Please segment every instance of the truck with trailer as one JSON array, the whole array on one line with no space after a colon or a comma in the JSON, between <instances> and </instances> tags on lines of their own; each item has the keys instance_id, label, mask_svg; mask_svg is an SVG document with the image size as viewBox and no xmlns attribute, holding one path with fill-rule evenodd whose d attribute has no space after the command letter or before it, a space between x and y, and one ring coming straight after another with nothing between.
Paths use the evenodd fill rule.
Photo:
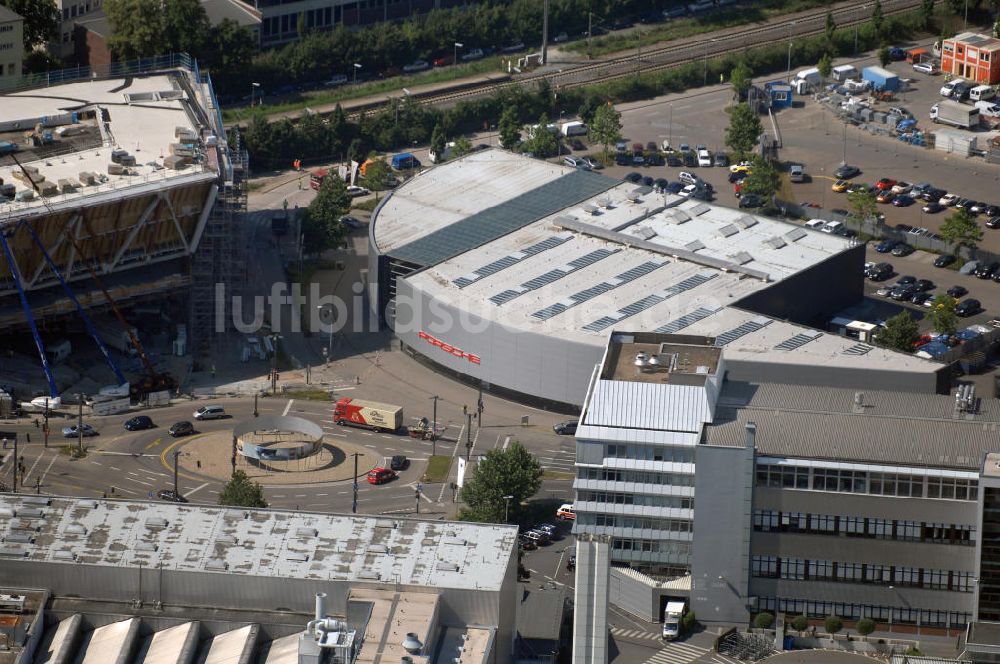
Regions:
<instances>
[{"instance_id":1,"label":"truck with trailer","mask_svg":"<svg viewBox=\"0 0 1000 664\"><path fill-rule=\"evenodd\" d=\"M668 601L664 610L662 633L662 638L666 640L675 640L680 636L681 626L686 607L684 601Z\"/></svg>"},{"instance_id":2,"label":"truck with trailer","mask_svg":"<svg viewBox=\"0 0 1000 664\"><path fill-rule=\"evenodd\" d=\"M863 80L870 81L873 89L879 92L894 92L899 90L900 86L899 76L881 67L875 66L871 66L863 68L862 75Z\"/></svg>"},{"instance_id":3,"label":"truck with trailer","mask_svg":"<svg viewBox=\"0 0 1000 664\"><path fill-rule=\"evenodd\" d=\"M333 419L338 426L353 426L363 428L368 428L376 432L394 432L401 428L403 423L403 409L399 406L381 403L348 397L343 397L334 404Z\"/></svg>"},{"instance_id":4,"label":"truck with trailer","mask_svg":"<svg viewBox=\"0 0 1000 664\"><path fill-rule=\"evenodd\" d=\"M944 100L933 105L930 111L930 119L937 123L946 124L964 129L969 129L980 125L980 109L976 107L949 100Z\"/></svg>"}]
</instances>

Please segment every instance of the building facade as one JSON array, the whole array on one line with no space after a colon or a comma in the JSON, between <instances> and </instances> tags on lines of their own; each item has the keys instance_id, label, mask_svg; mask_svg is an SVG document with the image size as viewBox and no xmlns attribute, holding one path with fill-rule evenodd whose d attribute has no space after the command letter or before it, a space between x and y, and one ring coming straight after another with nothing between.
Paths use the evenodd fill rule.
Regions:
<instances>
[{"instance_id":1,"label":"building facade","mask_svg":"<svg viewBox=\"0 0 1000 664\"><path fill-rule=\"evenodd\" d=\"M23 62L23 18L4 6L0 6L0 89L7 88L16 83L21 78Z\"/></svg>"},{"instance_id":2,"label":"building facade","mask_svg":"<svg viewBox=\"0 0 1000 664\"><path fill-rule=\"evenodd\" d=\"M941 64L942 71L978 84L992 84L1000 83L1000 40L986 35L967 32L942 41Z\"/></svg>"},{"instance_id":3,"label":"building facade","mask_svg":"<svg viewBox=\"0 0 1000 664\"><path fill-rule=\"evenodd\" d=\"M982 455L1000 450L995 434L1000 410L963 387L956 396L917 395L806 386L728 378L721 339L615 332L592 381L577 432L576 533L610 535L612 562L659 577L690 576L690 602L700 619L742 622L758 611L876 620L882 630L928 630L955 635L977 616L990 621L1000 617L1000 565L995 546L1000 499L1000 467Z\"/></svg>"}]
</instances>

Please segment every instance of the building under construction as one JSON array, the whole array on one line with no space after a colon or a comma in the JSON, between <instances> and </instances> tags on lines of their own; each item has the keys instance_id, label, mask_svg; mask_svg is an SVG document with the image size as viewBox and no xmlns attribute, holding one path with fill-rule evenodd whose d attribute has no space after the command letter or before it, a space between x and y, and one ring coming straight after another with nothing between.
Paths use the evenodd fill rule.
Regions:
<instances>
[{"instance_id":1,"label":"building under construction","mask_svg":"<svg viewBox=\"0 0 1000 664\"><path fill-rule=\"evenodd\" d=\"M50 392L67 388L50 372L49 362L69 337L93 337L103 354L121 358L137 351L129 346L148 332L164 354L207 353L216 345L214 285L223 282L228 293L239 293L243 276L246 157L241 145L228 144L211 82L193 64L126 76L93 78L19 91L0 97L0 245L0 334L13 342L4 351L32 355L44 366ZM140 373L150 369L142 349L143 365L135 365ZM137 322L144 314L155 320L154 326Z\"/></svg>"}]
</instances>

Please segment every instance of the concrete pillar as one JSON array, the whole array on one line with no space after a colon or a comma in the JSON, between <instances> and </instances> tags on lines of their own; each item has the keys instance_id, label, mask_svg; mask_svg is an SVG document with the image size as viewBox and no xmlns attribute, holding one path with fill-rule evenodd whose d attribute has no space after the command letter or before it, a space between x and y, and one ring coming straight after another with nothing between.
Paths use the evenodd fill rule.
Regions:
<instances>
[{"instance_id":1,"label":"concrete pillar","mask_svg":"<svg viewBox=\"0 0 1000 664\"><path fill-rule=\"evenodd\" d=\"M607 664L609 643L607 618L610 570L610 537L605 535L579 534L577 541L577 559L575 577L573 655L572 664Z\"/></svg>"}]
</instances>

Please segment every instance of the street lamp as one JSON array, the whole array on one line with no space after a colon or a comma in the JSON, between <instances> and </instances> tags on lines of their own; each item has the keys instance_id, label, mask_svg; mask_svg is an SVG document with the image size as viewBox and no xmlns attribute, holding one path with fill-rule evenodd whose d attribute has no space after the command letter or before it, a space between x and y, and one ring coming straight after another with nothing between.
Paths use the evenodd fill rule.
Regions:
<instances>
[{"instance_id":1,"label":"street lamp","mask_svg":"<svg viewBox=\"0 0 1000 664\"><path fill-rule=\"evenodd\" d=\"M329 305L317 305L317 309L321 311L328 306L330 311L329 318L329 338L327 347L327 351L325 354L326 363L328 366L333 353L333 339L335 315L335 309L332 303L327 304Z\"/></svg>"},{"instance_id":2,"label":"street lamp","mask_svg":"<svg viewBox=\"0 0 1000 664\"><path fill-rule=\"evenodd\" d=\"M269 337L272 344L272 364L271 371L272 395L276 394L277 374L277 342L283 337L279 334L273 332Z\"/></svg>"},{"instance_id":3,"label":"street lamp","mask_svg":"<svg viewBox=\"0 0 1000 664\"><path fill-rule=\"evenodd\" d=\"M437 405L440 398L438 395L434 395L429 398L434 401L433 407L432 422L431 424L432 456L436 456L436 427Z\"/></svg>"},{"instance_id":4,"label":"street lamp","mask_svg":"<svg viewBox=\"0 0 1000 664\"><path fill-rule=\"evenodd\" d=\"M457 78L457 66L458 62L457 51L460 48L464 48L464 44L458 41L454 42L453 57L453 65L456 66L455 75Z\"/></svg>"},{"instance_id":5,"label":"street lamp","mask_svg":"<svg viewBox=\"0 0 1000 664\"><path fill-rule=\"evenodd\" d=\"M791 30L792 26L796 25L796 21L791 21L788 25L788 55L787 64L786 81L790 83L791 54L792 48L793 43L791 39Z\"/></svg>"},{"instance_id":6,"label":"street lamp","mask_svg":"<svg viewBox=\"0 0 1000 664\"><path fill-rule=\"evenodd\" d=\"M504 523L506 524L508 521L509 507L510 501L513 497L513 495L504 495L503 498L505 502L505 512Z\"/></svg>"},{"instance_id":7,"label":"street lamp","mask_svg":"<svg viewBox=\"0 0 1000 664\"><path fill-rule=\"evenodd\" d=\"M353 85L357 86L356 85L357 81L357 74L358 70L362 68L362 65L359 63L353 63L354 70L353 73Z\"/></svg>"},{"instance_id":8,"label":"street lamp","mask_svg":"<svg viewBox=\"0 0 1000 664\"><path fill-rule=\"evenodd\" d=\"M256 82L251 82L251 93L250 106L252 110L254 103L255 89L260 88L260 83Z\"/></svg>"}]
</instances>

